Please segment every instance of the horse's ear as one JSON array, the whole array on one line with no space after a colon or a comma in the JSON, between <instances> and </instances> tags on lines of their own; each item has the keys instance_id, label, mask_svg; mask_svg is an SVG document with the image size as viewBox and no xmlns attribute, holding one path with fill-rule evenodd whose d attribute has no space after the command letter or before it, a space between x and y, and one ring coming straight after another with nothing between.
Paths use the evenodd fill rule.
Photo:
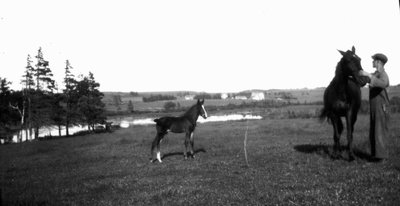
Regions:
<instances>
[{"instance_id":1,"label":"horse's ear","mask_svg":"<svg viewBox=\"0 0 400 206\"><path fill-rule=\"evenodd\" d=\"M202 99L201 104L204 104L204 97L203 100Z\"/></svg>"},{"instance_id":2,"label":"horse's ear","mask_svg":"<svg viewBox=\"0 0 400 206\"><path fill-rule=\"evenodd\" d=\"M356 50L354 46L352 46L352 51L355 55Z\"/></svg>"},{"instance_id":3,"label":"horse's ear","mask_svg":"<svg viewBox=\"0 0 400 206\"><path fill-rule=\"evenodd\" d=\"M197 104L200 104L200 99L197 99Z\"/></svg>"},{"instance_id":4,"label":"horse's ear","mask_svg":"<svg viewBox=\"0 0 400 206\"><path fill-rule=\"evenodd\" d=\"M340 54L344 56L345 52L344 52L340 50L338 50Z\"/></svg>"}]
</instances>

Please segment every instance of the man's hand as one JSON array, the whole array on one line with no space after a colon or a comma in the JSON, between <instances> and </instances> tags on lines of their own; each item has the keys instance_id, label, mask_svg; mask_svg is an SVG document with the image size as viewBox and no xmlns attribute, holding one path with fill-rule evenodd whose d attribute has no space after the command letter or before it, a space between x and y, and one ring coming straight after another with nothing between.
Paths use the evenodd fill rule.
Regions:
<instances>
[{"instance_id":1,"label":"man's hand","mask_svg":"<svg viewBox=\"0 0 400 206\"><path fill-rule=\"evenodd\" d=\"M369 73L363 70L362 69L359 73L360 76L366 76L370 78L371 78L372 74Z\"/></svg>"}]
</instances>

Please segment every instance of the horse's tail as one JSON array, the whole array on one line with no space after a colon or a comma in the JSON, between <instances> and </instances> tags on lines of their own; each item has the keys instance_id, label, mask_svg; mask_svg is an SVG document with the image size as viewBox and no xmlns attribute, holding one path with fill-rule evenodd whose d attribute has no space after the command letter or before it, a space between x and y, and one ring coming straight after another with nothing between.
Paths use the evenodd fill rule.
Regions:
<instances>
[{"instance_id":1,"label":"horse's tail","mask_svg":"<svg viewBox=\"0 0 400 206\"><path fill-rule=\"evenodd\" d=\"M328 119L329 122L328 114L329 112L325 107L323 108L322 109L320 113L319 118L320 122L322 122L326 120L324 119Z\"/></svg>"}]
</instances>

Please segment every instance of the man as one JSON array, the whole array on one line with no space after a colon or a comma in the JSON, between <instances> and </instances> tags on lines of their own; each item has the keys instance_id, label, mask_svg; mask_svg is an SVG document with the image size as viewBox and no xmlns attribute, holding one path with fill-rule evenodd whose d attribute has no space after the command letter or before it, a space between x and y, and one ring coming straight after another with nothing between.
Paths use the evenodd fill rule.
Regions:
<instances>
[{"instance_id":1,"label":"man","mask_svg":"<svg viewBox=\"0 0 400 206\"><path fill-rule=\"evenodd\" d=\"M378 161L382 160L387 159L389 155L386 147L386 143L388 136L388 114L389 98L386 89L389 85L389 79L384 67L388 60L388 58L384 54L378 53L372 56L373 62L373 66L377 70L371 74L361 70L360 74L364 76L368 76L370 79L369 89L370 111L370 131L369 135L371 147L371 155L373 159Z\"/></svg>"}]
</instances>

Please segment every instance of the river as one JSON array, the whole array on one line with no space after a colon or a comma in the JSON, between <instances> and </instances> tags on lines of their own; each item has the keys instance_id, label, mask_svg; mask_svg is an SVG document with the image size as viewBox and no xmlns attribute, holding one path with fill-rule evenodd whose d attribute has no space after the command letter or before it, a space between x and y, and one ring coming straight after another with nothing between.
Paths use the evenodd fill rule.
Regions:
<instances>
[{"instance_id":1,"label":"river","mask_svg":"<svg viewBox=\"0 0 400 206\"><path fill-rule=\"evenodd\" d=\"M221 122L228 121L251 120L258 120L263 118L259 115L243 114L229 114L227 115L220 115L210 116L206 119L199 117L198 123ZM141 125L151 125L155 124L152 118L141 118L127 117L117 118L119 119L112 118L108 119L109 122L113 122L113 125L118 125L122 128L129 128L130 126ZM45 127L40 129L39 139L40 138L51 136L56 137L59 135L59 129L55 126L51 126L49 127ZM70 135L83 131L87 130L87 126L74 126L69 128ZM23 131L22 137L22 141L26 141L25 131ZM17 135L14 135L12 140L15 144L17 141ZM66 132L65 128L62 128L61 135L65 136ZM1 144L3 144L5 140L1 140Z\"/></svg>"}]
</instances>

